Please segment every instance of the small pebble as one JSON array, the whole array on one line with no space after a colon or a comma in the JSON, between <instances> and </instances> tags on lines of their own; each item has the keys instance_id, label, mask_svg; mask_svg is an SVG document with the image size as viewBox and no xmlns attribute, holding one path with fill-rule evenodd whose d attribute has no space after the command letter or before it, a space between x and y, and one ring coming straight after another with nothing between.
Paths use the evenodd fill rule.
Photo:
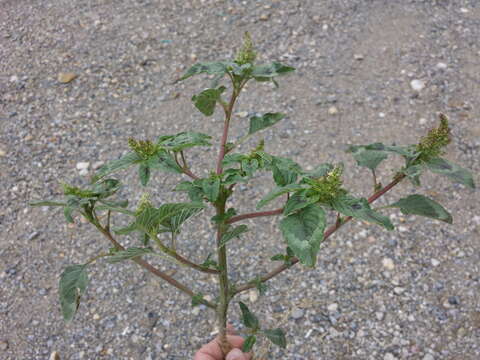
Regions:
<instances>
[{"instance_id":1,"label":"small pebble","mask_svg":"<svg viewBox=\"0 0 480 360\"><path fill-rule=\"evenodd\" d=\"M304 315L304 310L299 308L295 308L292 312L291 315L293 319L297 320L303 317Z\"/></svg>"},{"instance_id":2,"label":"small pebble","mask_svg":"<svg viewBox=\"0 0 480 360\"><path fill-rule=\"evenodd\" d=\"M384 313L382 312L376 312L375 315L378 321L379 319L379 321L383 320L384 316Z\"/></svg>"},{"instance_id":3,"label":"small pebble","mask_svg":"<svg viewBox=\"0 0 480 360\"><path fill-rule=\"evenodd\" d=\"M358 61L360 61L364 59L364 56L361 54L354 54L354 59Z\"/></svg>"},{"instance_id":4,"label":"small pebble","mask_svg":"<svg viewBox=\"0 0 480 360\"><path fill-rule=\"evenodd\" d=\"M423 360L435 360L434 356L430 354L426 354L423 358Z\"/></svg>"},{"instance_id":5,"label":"small pebble","mask_svg":"<svg viewBox=\"0 0 480 360\"><path fill-rule=\"evenodd\" d=\"M425 125L427 123L427 119L423 118L420 118L419 120L419 124L421 125Z\"/></svg>"},{"instance_id":6,"label":"small pebble","mask_svg":"<svg viewBox=\"0 0 480 360\"><path fill-rule=\"evenodd\" d=\"M436 68L440 70L444 70L447 69L448 65L446 63L440 62L436 64Z\"/></svg>"},{"instance_id":7,"label":"small pebble","mask_svg":"<svg viewBox=\"0 0 480 360\"><path fill-rule=\"evenodd\" d=\"M254 303L255 302L258 300L258 291L255 289L253 289L249 291L249 298L250 302Z\"/></svg>"},{"instance_id":8,"label":"small pebble","mask_svg":"<svg viewBox=\"0 0 480 360\"><path fill-rule=\"evenodd\" d=\"M241 118L245 118L247 117L249 113L247 111L244 111L236 113L236 117L237 116Z\"/></svg>"},{"instance_id":9,"label":"small pebble","mask_svg":"<svg viewBox=\"0 0 480 360\"><path fill-rule=\"evenodd\" d=\"M402 294L405 290L404 288L400 287L395 287L394 289L394 293L398 295Z\"/></svg>"},{"instance_id":10,"label":"small pebble","mask_svg":"<svg viewBox=\"0 0 480 360\"><path fill-rule=\"evenodd\" d=\"M388 258L384 258L382 261L382 265L388 270L394 270L395 266L395 265L392 259Z\"/></svg>"},{"instance_id":11,"label":"small pebble","mask_svg":"<svg viewBox=\"0 0 480 360\"><path fill-rule=\"evenodd\" d=\"M0 350L4 351L8 349L9 345L8 341L4 340L0 341Z\"/></svg>"},{"instance_id":12,"label":"small pebble","mask_svg":"<svg viewBox=\"0 0 480 360\"><path fill-rule=\"evenodd\" d=\"M260 16L260 20L263 21L267 21L270 17L270 15L268 14L263 14Z\"/></svg>"},{"instance_id":13,"label":"small pebble","mask_svg":"<svg viewBox=\"0 0 480 360\"><path fill-rule=\"evenodd\" d=\"M432 266L436 267L436 266L440 265L440 261L434 258L432 258L431 261Z\"/></svg>"},{"instance_id":14,"label":"small pebble","mask_svg":"<svg viewBox=\"0 0 480 360\"><path fill-rule=\"evenodd\" d=\"M89 162L79 162L76 164L76 168L77 170L81 170L88 169L90 165L90 163Z\"/></svg>"},{"instance_id":15,"label":"small pebble","mask_svg":"<svg viewBox=\"0 0 480 360\"><path fill-rule=\"evenodd\" d=\"M98 161L94 163L93 163L92 167L95 171L96 170L103 166L104 164L104 162L102 161Z\"/></svg>"},{"instance_id":16,"label":"small pebble","mask_svg":"<svg viewBox=\"0 0 480 360\"><path fill-rule=\"evenodd\" d=\"M59 353L56 351L55 351L51 353L49 360L59 360L61 359Z\"/></svg>"},{"instance_id":17,"label":"small pebble","mask_svg":"<svg viewBox=\"0 0 480 360\"><path fill-rule=\"evenodd\" d=\"M386 353L383 358L385 360L395 360L397 359L394 355L390 353Z\"/></svg>"},{"instance_id":18,"label":"small pebble","mask_svg":"<svg viewBox=\"0 0 480 360\"><path fill-rule=\"evenodd\" d=\"M337 107L333 106L331 106L328 110L328 114L333 116L338 114L339 111L338 111Z\"/></svg>"},{"instance_id":19,"label":"small pebble","mask_svg":"<svg viewBox=\"0 0 480 360\"><path fill-rule=\"evenodd\" d=\"M425 82L421 80L417 79L415 79L410 82L410 84L411 88L416 91L420 91L424 89L425 87Z\"/></svg>"},{"instance_id":20,"label":"small pebble","mask_svg":"<svg viewBox=\"0 0 480 360\"><path fill-rule=\"evenodd\" d=\"M6 151L2 149L0 149L0 157L2 157L6 156Z\"/></svg>"},{"instance_id":21,"label":"small pebble","mask_svg":"<svg viewBox=\"0 0 480 360\"><path fill-rule=\"evenodd\" d=\"M68 83L72 81L78 77L79 76L74 73L69 72L67 73L59 73L57 78L58 82L63 83Z\"/></svg>"},{"instance_id":22,"label":"small pebble","mask_svg":"<svg viewBox=\"0 0 480 360\"><path fill-rule=\"evenodd\" d=\"M338 309L338 305L337 303L333 303L329 305L328 306L327 308L329 312L336 312Z\"/></svg>"}]
</instances>

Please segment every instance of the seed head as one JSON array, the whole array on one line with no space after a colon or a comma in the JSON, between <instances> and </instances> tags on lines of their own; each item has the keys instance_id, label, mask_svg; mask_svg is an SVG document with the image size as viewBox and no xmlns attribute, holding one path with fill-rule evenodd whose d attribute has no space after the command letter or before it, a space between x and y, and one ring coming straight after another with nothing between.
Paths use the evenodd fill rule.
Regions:
<instances>
[{"instance_id":1,"label":"seed head","mask_svg":"<svg viewBox=\"0 0 480 360\"><path fill-rule=\"evenodd\" d=\"M246 31L244 35L244 40L242 48L238 51L236 56L235 61L237 64L242 65L249 63L249 64L253 64L256 58L257 53L254 49L253 43L250 34Z\"/></svg>"}]
</instances>

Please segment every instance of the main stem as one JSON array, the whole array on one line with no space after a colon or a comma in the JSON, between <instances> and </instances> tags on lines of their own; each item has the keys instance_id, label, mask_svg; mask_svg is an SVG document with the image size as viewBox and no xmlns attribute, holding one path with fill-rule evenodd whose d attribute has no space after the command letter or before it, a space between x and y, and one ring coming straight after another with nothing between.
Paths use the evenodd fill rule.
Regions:
<instances>
[{"instance_id":1,"label":"main stem","mask_svg":"<svg viewBox=\"0 0 480 360\"><path fill-rule=\"evenodd\" d=\"M232 349L227 339L227 317L230 295L228 272L227 252L225 243L222 247L221 241L223 234L228 226L225 221L221 221L218 225L217 234L217 253L219 269L219 300L217 308L217 316L219 331L219 343L222 350L225 355ZM221 175L223 170L222 163L226 153L226 146L228 138L228 132L234 105L243 85L236 86L232 78L232 84L233 88L231 97L228 105L224 106L225 118L216 171L217 175ZM222 218L225 213L226 202L229 195L229 191L222 185L219 197L215 205L217 217Z\"/></svg>"}]
</instances>

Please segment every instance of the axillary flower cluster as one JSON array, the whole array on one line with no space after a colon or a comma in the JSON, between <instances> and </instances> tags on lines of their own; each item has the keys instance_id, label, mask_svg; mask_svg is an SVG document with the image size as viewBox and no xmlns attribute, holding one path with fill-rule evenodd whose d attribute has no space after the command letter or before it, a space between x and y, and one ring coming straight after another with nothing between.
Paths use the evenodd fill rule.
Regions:
<instances>
[{"instance_id":1,"label":"axillary flower cluster","mask_svg":"<svg viewBox=\"0 0 480 360\"><path fill-rule=\"evenodd\" d=\"M132 151L133 151L143 159L147 159L157 153L159 149L158 145L154 144L149 140L136 140L132 138L131 137L128 141L128 145Z\"/></svg>"},{"instance_id":2,"label":"axillary flower cluster","mask_svg":"<svg viewBox=\"0 0 480 360\"><path fill-rule=\"evenodd\" d=\"M324 204L329 204L333 201L340 196L344 195L348 192L342 188L343 183L342 179L343 169L343 165L337 165L325 175L317 178L311 178L305 179L306 181L311 187L307 196L310 197L314 197L318 198L318 202Z\"/></svg>"},{"instance_id":3,"label":"axillary flower cluster","mask_svg":"<svg viewBox=\"0 0 480 360\"><path fill-rule=\"evenodd\" d=\"M416 152L420 154L418 160L425 160L437 157L443 154L443 148L451 142L451 134L450 136L451 129L449 128L448 119L444 114L440 114L440 126L429 131L427 135L422 138L419 143L416 147Z\"/></svg>"}]
</instances>

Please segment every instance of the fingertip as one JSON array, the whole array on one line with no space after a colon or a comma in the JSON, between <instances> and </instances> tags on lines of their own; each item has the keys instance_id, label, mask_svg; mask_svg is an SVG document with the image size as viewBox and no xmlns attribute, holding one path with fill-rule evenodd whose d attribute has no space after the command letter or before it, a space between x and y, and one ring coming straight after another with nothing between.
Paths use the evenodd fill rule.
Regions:
<instances>
[{"instance_id":1,"label":"fingertip","mask_svg":"<svg viewBox=\"0 0 480 360\"><path fill-rule=\"evenodd\" d=\"M246 360L247 358L244 353L243 353L238 349L233 349L227 354L226 359L227 360Z\"/></svg>"}]
</instances>

